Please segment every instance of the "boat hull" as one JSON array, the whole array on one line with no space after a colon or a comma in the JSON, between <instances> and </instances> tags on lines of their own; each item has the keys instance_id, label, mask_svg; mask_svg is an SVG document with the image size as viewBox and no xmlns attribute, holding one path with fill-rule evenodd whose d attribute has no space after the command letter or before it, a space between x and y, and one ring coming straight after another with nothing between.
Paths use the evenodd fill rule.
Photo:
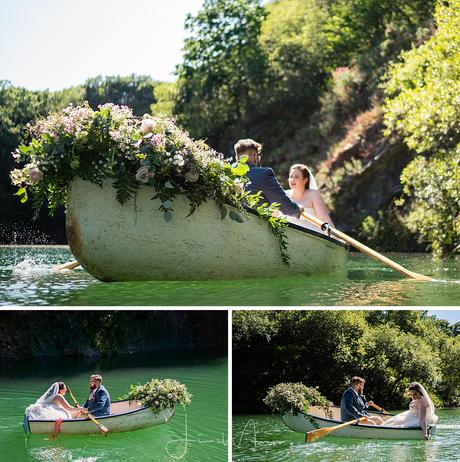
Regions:
<instances>
[{"instance_id":1,"label":"boat hull","mask_svg":"<svg viewBox=\"0 0 460 462\"><path fill-rule=\"evenodd\" d=\"M166 423L175 415L175 408L161 410L159 413L154 413L151 408L141 407L143 408L136 407L134 410L118 414L102 417L97 417L97 420L106 427L107 427L110 433L133 431ZM55 433L71 435L95 434L100 432L96 424L89 419L80 419L64 420L59 424L51 420L29 420L25 417L24 427L26 432L33 434L44 434L49 435Z\"/></svg>"},{"instance_id":2,"label":"boat hull","mask_svg":"<svg viewBox=\"0 0 460 462\"><path fill-rule=\"evenodd\" d=\"M353 425L331 432L328 436L349 438L368 439L405 440L424 440L424 436L422 432L421 428L401 428L377 426L361 424L359 425ZM297 413L295 416L291 411L282 415L282 419L287 426L293 430L304 434L310 431L326 427L332 427L344 422L332 419L322 418L311 414ZM435 425L430 428L430 435L435 432Z\"/></svg>"},{"instance_id":3,"label":"boat hull","mask_svg":"<svg viewBox=\"0 0 460 462\"><path fill-rule=\"evenodd\" d=\"M190 208L187 198L182 195L175 198L173 204L173 219L167 223L159 209L160 201L151 197L155 195L151 187L141 186L136 197L122 206L117 202L112 182L108 180L100 187L77 178L71 184L67 208L67 237L72 252L81 264L90 274L103 281L182 280L233 279L251 277L277 277L295 274L320 274L344 271L348 252L345 246L319 232L304 229L292 224L287 231L290 266L282 262L278 241L265 221L250 212L244 218L244 223L239 223L226 216L223 220L218 205L212 200L199 206L195 212L189 216Z\"/></svg>"}]
</instances>

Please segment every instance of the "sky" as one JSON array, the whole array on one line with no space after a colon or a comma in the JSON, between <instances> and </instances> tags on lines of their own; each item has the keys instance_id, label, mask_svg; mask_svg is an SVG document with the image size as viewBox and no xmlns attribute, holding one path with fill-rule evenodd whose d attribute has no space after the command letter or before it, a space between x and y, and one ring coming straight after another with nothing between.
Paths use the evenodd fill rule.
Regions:
<instances>
[{"instance_id":1,"label":"sky","mask_svg":"<svg viewBox=\"0 0 460 462\"><path fill-rule=\"evenodd\" d=\"M447 320L450 324L454 324L458 322L460 322L460 310L458 309L453 309L451 310L430 310L428 311L429 315L434 315L439 319Z\"/></svg>"},{"instance_id":2,"label":"sky","mask_svg":"<svg viewBox=\"0 0 460 462\"><path fill-rule=\"evenodd\" d=\"M171 81L175 79L173 73L175 66L181 62L181 51L186 34L183 27L185 18L188 13L196 14L203 4L202 0L0 0L0 80L9 80L13 85L25 87L31 90L57 90L84 83L87 78L99 75L150 75L154 80Z\"/></svg>"}]
</instances>

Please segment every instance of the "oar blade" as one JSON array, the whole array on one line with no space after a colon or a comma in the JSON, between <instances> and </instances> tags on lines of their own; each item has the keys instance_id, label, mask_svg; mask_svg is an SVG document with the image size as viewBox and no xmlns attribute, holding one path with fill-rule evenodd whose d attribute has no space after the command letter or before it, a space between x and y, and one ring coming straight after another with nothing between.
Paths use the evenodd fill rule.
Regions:
<instances>
[{"instance_id":1,"label":"oar blade","mask_svg":"<svg viewBox=\"0 0 460 462\"><path fill-rule=\"evenodd\" d=\"M331 428L327 427L323 428L311 431L306 434L306 438L305 441L309 443L311 443L322 437L326 436L331 430Z\"/></svg>"}]
</instances>

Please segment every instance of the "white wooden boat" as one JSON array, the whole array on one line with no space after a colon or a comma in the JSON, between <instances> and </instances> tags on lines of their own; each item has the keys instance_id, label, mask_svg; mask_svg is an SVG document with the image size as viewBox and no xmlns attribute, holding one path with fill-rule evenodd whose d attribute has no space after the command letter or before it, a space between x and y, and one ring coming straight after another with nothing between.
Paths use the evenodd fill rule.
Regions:
<instances>
[{"instance_id":1,"label":"white wooden boat","mask_svg":"<svg viewBox=\"0 0 460 462\"><path fill-rule=\"evenodd\" d=\"M162 424L167 422L175 415L175 408L168 408L156 413L149 407L144 407L139 401L134 401L123 400L111 402L111 412L109 416L99 417L95 418L106 427L107 427L110 433L132 431ZM23 425L26 433L35 434L43 434L50 435L54 433L65 434L90 434L99 433L99 429L94 422L87 418L71 419L66 419L57 422L53 420L30 420L25 416Z\"/></svg>"},{"instance_id":2,"label":"white wooden boat","mask_svg":"<svg viewBox=\"0 0 460 462\"><path fill-rule=\"evenodd\" d=\"M227 215L222 221L220 209L214 201L209 201L199 206L193 214L189 216L190 207L186 196L177 196L173 202L173 219L167 223L159 209L160 201L151 199L155 194L152 187L142 185L135 198L122 206L118 203L110 180L106 180L102 188L80 179L74 179L70 189L67 208L67 237L72 252L81 265L93 276L103 281L180 280L230 279L252 277L278 277L295 274L322 274L345 270L347 255L347 246L319 232L316 232L290 223L287 233L290 262L289 267L282 262L278 241L265 221L253 213L248 213L243 223L236 222Z\"/></svg>"},{"instance_id":3,"label":"white wooden boat","mask_svg":"<svg viewBox=\"0 0 460 462\"><path fill-rule=\"evenodd\" d=\"M384 422L381 426L362 424L349 426L330 433L329 436L364 439L412 440L424 440L424 436L420 427L407 428L387 427L386 428ZM326 427L332 427L344 422L340 421L340 408L336 406L330 406L331 415L327 416L324 410L318 407L311 406L308 414L300 412L295 415L291 412L283 414L282 418L285 424L294 431L304 434L313 430ZM430 437L436 430L436 424L428 428ZM369 414L377 414L385 420L393 416L374 413Z\"/></svg>"}]
</instances>

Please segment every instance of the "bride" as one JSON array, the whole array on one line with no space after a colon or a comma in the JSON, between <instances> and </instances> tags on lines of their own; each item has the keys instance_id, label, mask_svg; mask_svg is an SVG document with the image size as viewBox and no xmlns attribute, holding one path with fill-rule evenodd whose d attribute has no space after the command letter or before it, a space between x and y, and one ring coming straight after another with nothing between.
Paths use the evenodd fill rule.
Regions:
<instances>
[{"instance_id":1,"label":"bride","mask_svg":"<svg viewBox=\"0 0 460 462\"><path fill-rule=\"evenodd\" d=\"M429 395L423 386L415 381L409 385L408 393L412 400L407 411L401 413L385 421L383 425L393 427L421 427L426 440L429 437L428 430L429 425L437 424L438 418L435 414L435 407Z\"/></svg>"},{"instance_id":2,"label":"bride","mask_svg":"<svg viewBox=\"0 0 460 462\"><path fill-rule=\"evenodd\" d=\"M28 407L25 412L28 419L33 420L46 420L69 419L75 418L79 416L81 412L80 409L72 407L67 401L64 396L67 390L66 385L62 382L54 382L51 386L36 402Z\"/></svg>"},{"instance_id":3,"label":"bride","mask_svg":"<svg viewBox=\"0 0 460 462\"><path fill-rule=\"evenodd\" d=\"M320 194L314 177L306 165L302 164L295 164L291 166L289 173L289 185L291 189L287 190L286 193L293 201L304 207L305 212L315 216L332 226L334 225L322 198ZM304 218L287 217L290 222L318 231L318 227L312 224Z\"/></svg>"}]
</instances>

